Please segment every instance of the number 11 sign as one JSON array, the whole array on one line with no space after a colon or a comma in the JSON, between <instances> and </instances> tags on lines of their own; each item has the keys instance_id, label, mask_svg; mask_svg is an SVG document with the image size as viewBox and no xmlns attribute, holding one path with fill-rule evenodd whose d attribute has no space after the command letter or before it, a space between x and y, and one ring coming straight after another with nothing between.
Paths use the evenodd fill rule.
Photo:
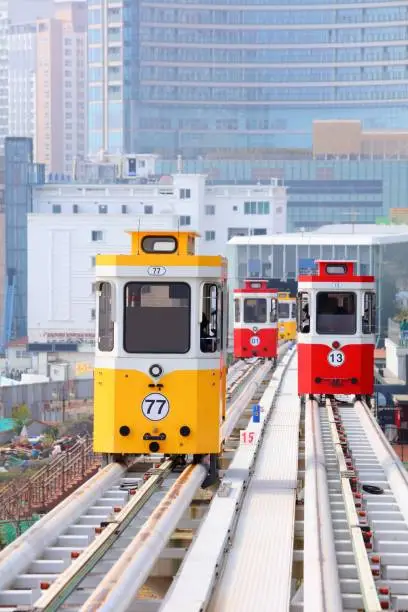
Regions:
<instances>
[{"instance_id":1,"label":"number 11 sign","mask_svg":"<svg viewBox=\"0 0 408 612\"><path fill-rule=\"evenodd\" d=\"M243 445L252 445L256 444L257 439L257 435L256 432L244 430L241 430L240 435L240 444Z\"/></svg>"}]
</instances>

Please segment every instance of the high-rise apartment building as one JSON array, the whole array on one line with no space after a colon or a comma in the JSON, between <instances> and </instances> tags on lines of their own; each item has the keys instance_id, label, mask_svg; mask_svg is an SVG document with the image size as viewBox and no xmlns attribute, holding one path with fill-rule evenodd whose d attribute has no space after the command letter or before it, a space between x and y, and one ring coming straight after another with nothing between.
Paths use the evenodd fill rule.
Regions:
<instances>
[{"instance_id":1,"label":"high-rise apartment building","mask_svg":"<svg viewBox=\"0 0 408 612\"><path fill-rule=\"evenodd\" d=\"M25 24L10 24L8 39L9 64L8 115L8 136L31 137L35 143L36 121L36 69L37 53L36 46L37 28L35 22Z\"/></svg>"},{"instance_id":2,"label":"high-rise apartment building","mask_svg":"<svg viewBox=\"0 0 408 612\"><path fill-rule=\"evenodd\" d=\"M8 129L8 54L8 31L9 27L8 12L8 0L0 0L0 154L4 155L4 139L7 135Z\"/></svg>"},{"instance_id":3,"label":"high-rise apartment building","mask_svg":"<svg viewBox=\"0 0 408 612\"><path fill-rule=\"evenodd\" d=\"M172 3L168 0L89 0L89 152L95 153L102 148L113 153L119 148L141 152L159 152L172 158L177 151L190 158L210 152L270 148L310 148L312 140L312 121L316 119L361 119L365 129L408 129L408 49L407 45L408 5L405 0L340 4L327 0L180 0Z\"/></svg>"},{"instance_id":4,"label":"high-rise apartment building","mask_svg":"<svg viewBox=\"0 0 408 612\"><path fill-rule=\"evenodd\" d=\"M76 2L63 2L56 4L55 18L37 21L37 86L36 90L37 112L36 147L37 161L45 164L48 173L72 174L74 157L84 157L86 150L86 134L85 121L86 99L86 31L87 13L85 0Z\"/></svg>"}]
</instances>

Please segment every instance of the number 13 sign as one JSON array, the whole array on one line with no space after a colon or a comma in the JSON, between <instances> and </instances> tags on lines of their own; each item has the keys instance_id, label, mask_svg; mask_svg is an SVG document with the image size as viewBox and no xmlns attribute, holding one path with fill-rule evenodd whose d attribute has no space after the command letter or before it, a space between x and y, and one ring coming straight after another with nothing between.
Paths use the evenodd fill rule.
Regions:
<instances>
[{"instance_id":1,"label":"number 13 sign","mask_svg":"<svg viewBox=\"0 0 408 612\"><path fill-rule=\"evenodd\" d=\"M257 440L257 436L256 432L253 431L241 430L240 435L240 444L243 445L253 445L255 444Z\"/></svg>"}]
</instances>

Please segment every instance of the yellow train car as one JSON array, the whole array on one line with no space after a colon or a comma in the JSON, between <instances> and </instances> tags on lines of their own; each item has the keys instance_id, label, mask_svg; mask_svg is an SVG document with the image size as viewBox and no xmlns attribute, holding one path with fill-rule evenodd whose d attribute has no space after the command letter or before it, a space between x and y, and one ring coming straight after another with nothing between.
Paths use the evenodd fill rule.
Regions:
<instances>
[{"instance_id":1,"label":"yellow train car","mask_svg":"<svg viewBox=\"0 0 408 612\"><path fill-rule=\"evenodd\" d=\"M195 249L196 233L172 231L142 232L130 232L132 244L131 253L127 255L98 255L96 259L96 274L98 301L94 385L94 451L112 456L158 454L184 456L193 454L198 461L205 455L217 456L221 449L221 424L225 415L227 367L226 363L227 327L224 320L227 312L227 263L224 257L197 255Z\"/></svg>"},{"instance_id":2,"label":"yellow train car","mask_svg":"<svg viewBox=\"0 0 408 612\"><path fill-rule=\"evenodd\" d=\"M296 340L296 297L291 296L289 292L278 292L278 320L279 340Z\"/></svg>"}]
</instances>

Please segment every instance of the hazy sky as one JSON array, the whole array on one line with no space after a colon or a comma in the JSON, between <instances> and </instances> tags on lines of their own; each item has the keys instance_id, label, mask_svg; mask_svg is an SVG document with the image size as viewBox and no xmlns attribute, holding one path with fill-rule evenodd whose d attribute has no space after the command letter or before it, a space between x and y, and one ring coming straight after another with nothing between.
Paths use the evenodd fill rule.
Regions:
<instances>
[{"instance_id":1,"label":"hazy sky","mask_svg":"<svg viewBox=\"0 0 408 612\"><path fill-rule=\"evenodd\" d=\"M51 0L9 0L9 18L12 23L25 23L36 19L37 17L44 18L52 16L54 2Z\"/></svg>"}]
</instances>

